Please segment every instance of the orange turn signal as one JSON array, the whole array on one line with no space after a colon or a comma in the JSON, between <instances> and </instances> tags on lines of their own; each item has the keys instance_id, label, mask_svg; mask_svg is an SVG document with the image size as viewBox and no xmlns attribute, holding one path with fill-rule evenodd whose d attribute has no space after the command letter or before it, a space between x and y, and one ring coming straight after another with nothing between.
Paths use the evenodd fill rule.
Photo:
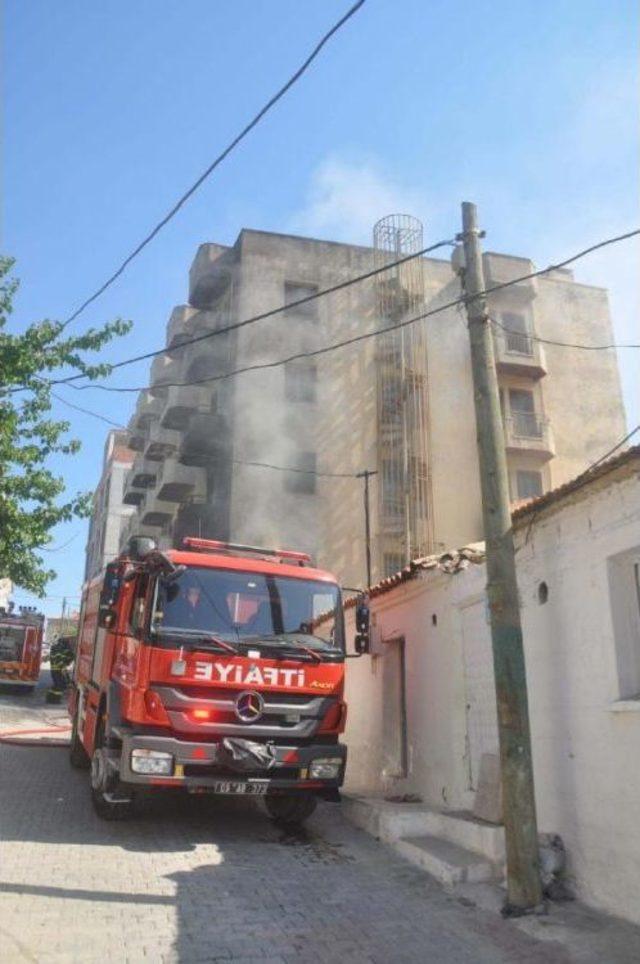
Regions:
<instances>
[{"instance_id":1,"label":"orange turn signal","mask_svg":"<svg viewBox=\"0 0 640 964\"><path fill-rule=\"evenodd\" d=\"M197 722L207 722L211 721L214 717L214 713L212 710L203 708L198 708L193 710L192 710L190 714L192 719Z\"/></svg>"}]
</instances>

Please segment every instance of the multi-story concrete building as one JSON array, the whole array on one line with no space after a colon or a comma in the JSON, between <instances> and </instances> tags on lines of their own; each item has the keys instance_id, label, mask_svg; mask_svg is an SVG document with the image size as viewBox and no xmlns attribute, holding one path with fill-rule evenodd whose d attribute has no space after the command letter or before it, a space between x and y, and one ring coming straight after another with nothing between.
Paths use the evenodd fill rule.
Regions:
<instances>
[{"instance_id":1,"label":"multi-story concrete building","mask_svg":"<svg viewBox=\"0 0 640 964\"><path fill-rule=\"evenodd\" d=\"M137 508L122 536L141 531L178 544L185 534L307 550L351 586L364 582L365 566L362 469L372 470L372 550L374 579L397 569L413 553L460 545L483 538L468 334L463 311L452 307L421 321L413 352L427 350L418 373L410 370L387 334L327 353L227 377L230 372L303 354L362 333L379 331L393 320L415 313L416 293L393 311L381 310L379 281L365 281L228 333L213 334L230 324L298 300L373 269L373 248L244 229L233 246L202 244L191 267L188 304L174 308L167 327L167 350L152 363L149 389L141 394L129 425L129 446L138 453L125 481L124 503ZM625 423L615 352L584 352L543 344L535 338L596 344L612 342L606 291L574 282L571 271L556 270L537 279L519 282L488 297L495 326L495 351L500 383L511 491L514 501L533 496L574 476L624 434ZM456 299L461 293L460 278L449 259L419 258L424 312ZM419 458L407 442L400 473L397 454L390 456L390 436L418 410L428 439ZM513 280L534 270L529 259L488 252L484 257L487 285ZM422 536L414 540L406 522L410 515L421 522ZM208 337L180 349L180 342L200 335ZM280 471L257 462L297 471Z\"/></svg>"},{"instance_id":2,"label":"multi-story concrete building","mask_svg":"<svg viewBox=\"0 0 640 964\"><path fill-rule=\"evenodd\" d=\"M102 474L94 494L92 515L90 523L86 551L85 580L92 579L111 560L118 554L122 527L134 510L128 505L123 503L124 485L125 478L135 458L135 453L127 447L128 437L127 431L111 430L108 434L104 451Z\"/></svg>"}]
</instances>

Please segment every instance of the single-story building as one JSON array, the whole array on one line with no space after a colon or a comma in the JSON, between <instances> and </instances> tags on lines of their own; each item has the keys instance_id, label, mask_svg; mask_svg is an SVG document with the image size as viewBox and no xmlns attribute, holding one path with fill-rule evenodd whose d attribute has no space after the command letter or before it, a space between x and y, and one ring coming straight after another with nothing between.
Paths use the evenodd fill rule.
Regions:
<instances>
[{"instance_id":1,"label":"single-story building","mask_svg":"<svg viewBox=\"0 0 640 964\"><path fill-rule=\"evenodd\" d=\"M513 514L518 582L521 600L539 831L560 834L567 850L569 871L580 899L640 923L640 543L640 446L615 456L576 479L516 509ZM472 811L484 756L498 753L497 719L482 544L420 561L371 588L372 654L349 662L347 678L349 764L346 791L353 794L401 797L412 794L437 811ZM354 609L347 609L348 638L352 647Z\"/></svg>"}]
</instances>

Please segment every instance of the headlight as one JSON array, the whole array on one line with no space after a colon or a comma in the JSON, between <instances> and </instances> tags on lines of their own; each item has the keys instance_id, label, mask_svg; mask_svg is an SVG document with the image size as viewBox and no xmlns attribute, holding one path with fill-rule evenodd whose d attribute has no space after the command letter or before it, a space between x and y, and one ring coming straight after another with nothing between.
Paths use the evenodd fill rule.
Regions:
<instances>
[{"instance_id":1,"label":"headlight","mask_svg":"<svg viewBox=\"0 0 640 964\"><path fill-rule=\"evenodd\" d=\"M171 775L173 771L173 766L174 760L172 755L165 752L146 749L134 749L131 754L131 768L133 772L141 774L166 775Z\"/></svg>"},{"instance_id":2,"label":"headlight","mask_svg":"<svg viewBox=\"0 0 640 964\"><path fill-rule=\"evenodd\" d=\"M335 757L333 758L317 758L309 765L309 779L336 779L339 775L342 764L342 759Z\"/></svg>"}]
</instances>

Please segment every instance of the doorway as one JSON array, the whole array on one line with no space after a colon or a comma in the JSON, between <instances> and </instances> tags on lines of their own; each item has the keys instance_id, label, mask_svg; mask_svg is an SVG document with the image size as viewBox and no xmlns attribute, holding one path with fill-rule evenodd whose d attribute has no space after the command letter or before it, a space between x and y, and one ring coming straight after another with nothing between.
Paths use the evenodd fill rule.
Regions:
<instances>
[{"instance_id":1,"label":"doorway","mask_svg":"<svg viewBox=\"0 0 640 964\"><path fill-rule=\"evenodd\" d=\"M407 720L406 671L405 642L404 636L385 641L385 653L383 663L383 771L386 776L396 779L402 779L408 777L408 743Z\"/></svg>"}]
</instances>

